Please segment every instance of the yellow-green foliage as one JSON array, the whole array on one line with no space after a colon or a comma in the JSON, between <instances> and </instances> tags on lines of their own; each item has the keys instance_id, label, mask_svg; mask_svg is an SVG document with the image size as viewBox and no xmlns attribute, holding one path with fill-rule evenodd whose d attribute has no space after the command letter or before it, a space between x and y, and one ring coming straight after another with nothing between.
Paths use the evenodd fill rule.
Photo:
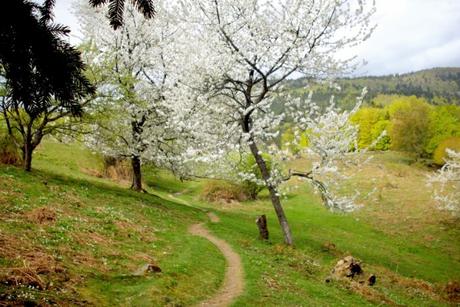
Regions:
<instances>
[{"instance_id":1,"label":"yellow-green foliage","mask_svg":"<svg viewBox=\"0 0 460 307\"><path fill-rule=\"evenodd\" d=\"M382 108L386 107L390 105L396 100L404 97L405 96L398 95L394 95L378 94L377 96L372 99L371 104L376 107Z\"/></svg>"},{"instance_id":2,"label":"yellow-green foliage","mask_svg":"<svg viewBox=\"0 0 460 307\"><path fill-rule=\"evenodd\" d=\"M286 149L293 154L297 154L299 153L301 149L308 147L308 137L306 133L300 133L298 143L295 139L295 136L293 128L289 127L285 129L285 130L281 136L281 147L282 149Z\"/></svg>"},{"instance_id":3,"label":"yellow-green foliage","mask_svg":"<svg viewBox=\"0 0 460 307\"><path fill-rule=\"evenodd\" d=\"M391 148L395 150L411 152L415 153L420 156L423 155L426 142L427 141L429 125L429 118L431 110L431 107L425 99L412 96L407 97L402 97L396 100L386 108L388 112L391 122L389 133L391 140Z\"/></svg>"},{"instance_id":4,"label":"yellow-green foliage","mask_svg":"<svg viewBox=\"0 0 460 307\"><path fill-rule=\"evenodd\" d=\"M412 96L388 95L378 95L373 99L372 104L379 107L366 107L361 109L352 117L351 121L359 126L359 139L358 144L359 148L365 148L372 144L381 134L385 129L389 134L377 143L375 149L380 150L386 150L390 148L403 151L413 152L419 155L427 156L431 156L440 143L447 138L455 136L460 136L460 106L451 105L431 106L425 99Z\"/></svg>"},{"instance_id":5,"label":"yellow-green foliage","mask_svg":"<svg viewBox=\"0 0 460 307\"><path fill-rule=\"evenodd\" d=\"M451 137L460 137L460 106L448 105L443 106L439 106L432 108L430 113L428 133L428 139L425 148L425 153L432 154L435 150L441 143L443 141Z\"/></svg>"},{"instance_id":6,"label":"yellow-green foliage","mask_svg":"<svg viewBox=\"0 0 460 307\"><path fill-rule=\"evenodd\" d=\"M443 165L444 164L447 157L446 149L449 149L460 152L460 137L451 137L441 142L434 152L433 157L434 162L439 165Z\"/></svg>"},{"instance_id":7,"label":"yellow-green foliage","mask_svg":"<svg viewBox=\"0 0 460 307\"><path fill-rule=\"evenodd\" d=\"M369 147L380 136L384 130L387 130L390 122L389 123L387 112L383 109L366 107L361 109L351 117L351 122L359 126L358 142L358 146L360 149ZM390 140L388 136L385 136L376 144L375 149L380 150L386 150L389 148Z\"/></svg>"}]
</instances>

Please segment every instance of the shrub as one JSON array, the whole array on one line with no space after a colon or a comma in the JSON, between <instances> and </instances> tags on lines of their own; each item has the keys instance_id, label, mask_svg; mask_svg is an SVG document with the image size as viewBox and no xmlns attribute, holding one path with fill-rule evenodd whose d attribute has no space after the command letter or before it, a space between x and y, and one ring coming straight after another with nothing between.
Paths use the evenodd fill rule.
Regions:
<instances>
[{"instance_id":1,"label":"shrub","mask_svg":"<svg viewBox=\"0 0 460 307\"><path fill-rule=\"evenodd\" d=\"M4 164L13 165L20 165L22 160L21 157L20 152L18 148L11 138L11 137L7 135L7 136L0 137L0 163Z\"/></svg>"},{"instance_id":2,"label":"shrub","mask_svg":"<svg viewBox=\"0 0 460 307\"><path fill-rule=\"evenodd\" d=\"M234 201L244 201L248 199L247 195L246 195L243 187L226 181L219 181L210 181L206 183L201 193L201 198L207 201L213 202L217 202L222 201L228 203Z\"/></svg>"},{"instance_id":3,"label":"shrub","mask_svg":"<svg viewBox=\"0 0 460 307\"><path fill-rule=\"evenodd\" d=\"M103 156L104 168L104 176L112 179L117 181L130 180L132 179L132 171L128 161L124 159L107 156Z\"/></svg>"},{"instance_id":4,"label":"shrub","mask_svg":"<svg viewBox=\"0 0 460 307\"><path fill-rule=\"evenodd\" d=\"M452 150L460 152L460 137L452 137L447 139L446 139L440 143L434 152L433 157L434 163L441 166L445 164L445 159L447 156L446 149L452 149Z\"/></svg>"}]
</instances>

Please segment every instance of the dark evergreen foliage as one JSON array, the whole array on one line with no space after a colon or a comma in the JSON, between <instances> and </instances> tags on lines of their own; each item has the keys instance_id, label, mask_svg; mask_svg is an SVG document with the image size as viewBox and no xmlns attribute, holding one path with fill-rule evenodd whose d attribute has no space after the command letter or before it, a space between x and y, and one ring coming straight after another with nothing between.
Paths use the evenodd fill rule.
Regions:
<instances>
[{"instance_id":1,"label":"dark evergreen foliage","mask_svg":"<svg viewBox=\"0 0 460 307\"><path fill-rule=\"evenodd\" d=\"M29 1L17 0L4 2L0 17L0 63L3 69L7 87L10 91L10 97L14 103L22 106L28 115L34 118L38 117L57 101L61 107L67 109L75 116L80 116L82 112L79 99L83 96L95 90L83 74L84 65L80 57L80 52L64 40L62 36L68 34L69 30L64 26L51 23L51 12L46 6L41 6ZM52 5L53 0L47 0L45 5Z\"/></svg>"},{"instance_id":2,"label":"dark evergreen foliage","mask_svg":"<svg viewBox=\"0 0 460 307\"><path fill-rule=\"evenodd\" d=\"M100 6L109 3L109 8L108 15L110 22L111 26L115 29L119 28L123 23L123 15L125 0L89 0L90 4L94 7ZM152 0L131 0L131 1L143 15L147 18L152 18L155 13Z\"/></svg>"},{"instance_id":3,"label":"dark evergreen foliage","mask_svg":"<svg viewBox=\"0 0 460 307\"><path fill-rule=\"evenodd\" d=\"M326 84L319 84L311 80L304 79L290 80L286 83L286 88L292 92L295 96L307 97L310 90L313 90L313 99L323 105L327 105L331 95L334 95L338 104L345 108L349 108L354 105L355 97L359 96L363 88L366 87L368 91L365 100L371 104L373 99L377 96L382 94L387 95L394 95L415 96L427 99L429 103L436 105L443 104L447 104L460 105L460 68L450 67L452 68L436 68L398 75L356 77L352 78L341 78L335 81L342 88L339 90ZM307 84L311 87L306 88Z\"/></svg>"},{"instance_id":4,"label":"dark evergreen foliage","mask_svg":"<svg viewBox=\"0 0 460 307\"><path fill-rule=\"evenodd\" d=\"M84 74L84 65L80 56L80 52L64 40L63 36L69 33L68 29L61 25L52 23L52 7L55 0L47 0L42 6L27 0L12 0L4 3L0 15L0 67L2 86L0 109L6 122L8 133L15 144L22 152L22 158L24 169L30 172L33 151L40 143L44 135L49 134L59 128L57 124L62 118L71 116L78 117L83 113L83 97L96 92Z\"/></svg>"}]
</instances>

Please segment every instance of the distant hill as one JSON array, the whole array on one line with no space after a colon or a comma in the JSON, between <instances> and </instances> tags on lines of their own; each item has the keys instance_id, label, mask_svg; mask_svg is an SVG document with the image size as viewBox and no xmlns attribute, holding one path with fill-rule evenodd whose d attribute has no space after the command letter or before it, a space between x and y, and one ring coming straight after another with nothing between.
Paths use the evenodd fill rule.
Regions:
<instances>
[{"instance_id":1,"label":"distant hill","mask_svg":"<svg viewBox=\"0 0 460 307\"><path fill-rule=\"evenodd\" d=\"M335 81L336 86L331 86L330 84L314 83L307 79L303 78L287 81L286 85L291 92L296 96L307 96L311 89L313 92L313 99L321 104L328 102L332 94L334 95L339 104L345 107L353 105L356 97L360 94L363 88L367 86L368 92L365 100L371 105L373 100L378 94L391 95L413 95L426 98L431 104L453 104L460 105L460 67L450 67L448 68L433 68L410 73L381 76L370 76L350 78L342 78Z\"/></svg>"}]
</instances>

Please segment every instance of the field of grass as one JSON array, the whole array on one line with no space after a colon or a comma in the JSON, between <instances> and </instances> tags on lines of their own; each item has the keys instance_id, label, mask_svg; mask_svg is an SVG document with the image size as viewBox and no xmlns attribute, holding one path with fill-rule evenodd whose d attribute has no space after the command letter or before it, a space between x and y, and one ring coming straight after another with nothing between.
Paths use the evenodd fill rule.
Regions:
<instances>
[{"instance_id":1,"label":"field of grass","mask_svg":"<svg viewBox=\"0 0 460 307\"><path fill-rule=\"evenodd\" d=\"M0 285L0 302L8 301L90 305L104 306L187 305L197 302L213 293L220 285L224 273L225 261L217 249L203 240L187 234L187 225L204 219L204 214L199 210L183 206L152 195L134 193L112 182L86 175L81 171L97 165L97 158L79 147L48 143L38 150L34 163L34 170L30 175L15 167L0 166L0 271L3 281ZM132 274L148 263L159 265L163 272L140 277Z\"/></svg>"},{"instance_id":2,"label":"field of grass","mask_svg":"<svg viewBox=\"0 0 460 307\"><path fill-rule=\"evenodd\" d=\"M424 182L428 169L415 165L405 155L389 152L380 154L361 172L357 174L349 189L359 186L363 189L378 188L375 199L364 201L365 207L351 214L331 213L322 206L319 199L306 184L289 193L284 203L295 241L295 248L284 247L276 219L266 194L262 193L260 200L240 203L206 203L199 195L206 182L202 180L181 182L166 172L146 168L145 180L150 194L139 194L128 191L126 185L93 176L100 167L100 159L79 146L48 142L39 148L34 161L34 171L29 175L14 167L0 166L0 274L9 284L0 284L0 302L9 298L23 301L74 303L98 305L135 306L188 305L196 303L215 292L224 277L225 261L214 246L205 240L187 234L187 226L205 220L204 210L211 210L221 218L221 223L206 223L213 234L229 242L240 255L244 264L246 287L244 294L235 302L234 306L353 306L385 304L411 306L439 306L455 304L455 293L446 291L447 282L460 280L460 227L458 219L436 209ZM377 276L377 282L374 288L341 281L325 282L337 260L346 255L352 255L362 261L364 270ZM267 214L270 233L270 242L259 241L254 218L261 214ZM146 263L156 263L163 272L139 277L131 274ZM38 279L39 289L18 285L22 277L26 285L29 279ZM39 272L44 262L48 269Z\"/></svg>"}]
</instances>

